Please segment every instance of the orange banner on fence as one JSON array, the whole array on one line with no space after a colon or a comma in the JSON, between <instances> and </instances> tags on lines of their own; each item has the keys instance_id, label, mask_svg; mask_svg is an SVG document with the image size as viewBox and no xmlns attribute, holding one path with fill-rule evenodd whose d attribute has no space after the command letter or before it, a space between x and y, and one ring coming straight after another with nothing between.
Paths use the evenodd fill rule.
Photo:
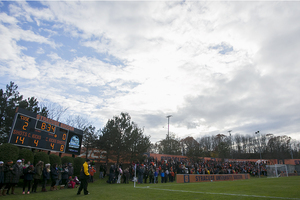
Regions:
<instances>
[{"instance_id":1,"label":"orange banner on fence","mask_svg":"<svg viewBox=\"0 0 300 200\"><path fill-rule=\"evenodd\" d=\"M285 159L283 163L284 164L295 165L299 165L300 163L300 159Z\"/></svg>"},{"instance_id":2,"label":"orange banner on fence","mask_svg":"<svg viewBox=\"0 0 300 200\"><path fill-rule=\"evenodd\" d=\"M250 175L248 174L221 174L213 175L215 174L210 175L206 174L178 174L176 175L177 183L190 183L199 182L218 181L228 181L239 180L250 179Z\"/></svg>"}]
</instances>

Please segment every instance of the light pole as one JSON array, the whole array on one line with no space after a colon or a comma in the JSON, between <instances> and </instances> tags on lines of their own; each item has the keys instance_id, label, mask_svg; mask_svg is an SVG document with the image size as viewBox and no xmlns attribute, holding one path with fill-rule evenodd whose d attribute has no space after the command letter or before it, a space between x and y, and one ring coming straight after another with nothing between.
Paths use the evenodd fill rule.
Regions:
<instances>
[{"instance_id":1,"label":"light pole","mask_svg":"<svg viewBox=\"0 0 300 200\"><path fill-rule=\"evenodd\" d=\"M291 157L293 160L293 153L291 143L290 141L290 145ZM292 138L290 137L289 137L290 139Z\"/></svg>"},{"instance_id":2,"label":"light pole","mask_svg":"<svg viewBox=\"0 0 300 200\"><path fill-rule=\"evenodd\" d=\"M232 160L233 158L232 145L231 135L231 131L233 130L229 130L228 132L230 137L230 152L232 155Z\"/></svg>"},{"instance_id":3,"label":"light pole","mask_svg":"<svg viewBox=\"0 0 300 200\"><path fill-rule=\"evenodd\" d=\"M170 144L169 131L169 120L171 116L172 118L172 115L165 116L168 118L168 136L167 134L168 142L168 147L170 150Z\"/></svg>"},{"instance_id":4,"label":"light pole","mask_svg":"<svg viewBox=\"0 0 300 200\"><path fill-rule=\"evenodd\" d=\"M261 138L260 138L259 139L259 145L260 159L260 163L258 164L259 174L259 179L260 177L260 166L259 166L262 161L261 150L261 140L260 142ZM259 134L260 136L261 137L261 135L259 131L255 132L255 134Z\"/></svg>"},{"instance_id":5,"label":"light pole","mask_svg":"<svg viewBox=\"0 0 300 200\"><path fill-rule=\"evenodd\" d=\"M183 146L183 141L181 141L182 149L182 157L183 155L184 148L183 150L184 147Z\"/></svg>"}]
</instances>

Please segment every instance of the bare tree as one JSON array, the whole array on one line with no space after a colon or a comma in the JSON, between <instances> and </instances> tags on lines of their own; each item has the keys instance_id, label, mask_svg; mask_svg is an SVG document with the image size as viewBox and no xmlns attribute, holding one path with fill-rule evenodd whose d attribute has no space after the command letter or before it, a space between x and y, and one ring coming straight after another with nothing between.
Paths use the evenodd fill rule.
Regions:
<instances>
[{"instance_id":1,"label":"bare tree","mask_svg":"<svg viewBox=\"0 0 300 200\"><path fill-rule=\"evenodd\" d=\"M62 118L63 114L65 114L68 109L68 107L66 107L62 106L57 103L49 102L43 102L39 104L42 109L43 107L47 108L48 112L48 118L58 121Z\"/></svg>"},{"instance_id":2,"label":"bare tree","mask_svg":"<svg viewBox=\"0 0 300 200\"><path fill-rule=\"evenodd\" d=\"M69 116L66 120L66 124L67 124L81 130L83 130L91 124L92 123L87 120L87 119L82 117L78 115L72 115L74 116Z\"/></svg>"}]
</instances>

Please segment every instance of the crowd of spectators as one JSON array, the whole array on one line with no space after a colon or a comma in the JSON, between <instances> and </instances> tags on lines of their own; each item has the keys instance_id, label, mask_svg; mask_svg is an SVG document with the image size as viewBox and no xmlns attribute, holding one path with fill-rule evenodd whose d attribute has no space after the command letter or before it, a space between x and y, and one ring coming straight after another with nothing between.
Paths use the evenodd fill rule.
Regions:
<instances>
[{"instance_id":1,"label":"crowd of spectators","mask_svg":"<svg viewBox=\"0 0 300 200\"><path fill-rule=\"evenodd\" d=\"M155 184L159 182L161 183L172 182L176 180L176 174L230 174L247 173L252 176L267 175L266 166L267 163L263 162L258 162L242 161L238 162L210 160L201 159L195 162L189 161L181 161L176 159L160 160L150 158L141 163L137 162L133 162L129 164L123 165L123 163L111 165L108 168L107 164L100 164L99 169L99 178L102 179L108 176L107 183L114 183L118 184L123 183L127 184L131 181L135 181L139 184L146 183ZM54 164L51 166L40 161L34 166L29 162L25 164L23 160L18 160L15 165L11 160L4 164L1 160L0 163L0 190L3 189L0 195L14 194L14 190L20 179L24 179L23 184L23 194L29 194L33 192L37 192L37 188L40 182L41 183L43 193L47 191L46 186L47 182L51 184L50 189L51 191L59 189L57 187L63 187L74 188L80 184L78 178L73 176L74 171L72 163L66 163L61 166ZM94 182L94 175L96 171L94 163L89 166L90 179L89 182Z\"/></svg>"},{"instance_id":2,"label":"crowd of spectators","mask_svg":"<svg viewBox=\"0 0 300 200\"><path fill-rule=\"evenodd\" d=\"M51 184L50 191L57 190L58 185L60 187L69 187L73 188L80 183L77 177L73 177L74 170L72 164L73 163L66 163L62 165L53 164L51 167L49 163L44 165L44 162L40 161L34 166L30 162L24 163L24 159L19 159L14 165L12 160L5 163L0 160L0 196L5 196L11 194L15 194L15 188L21 179L23 179L23 190L22 194L28 194L37 192L38 185L41 183L42 186L41 191L43 192L47 192L46 185L48 181Z\"/></svg>"},{"instance_id":3,"label":"crowd of spectators","mask_svg":"<svg viewBox=\"0 0 300 200\"><path fill-rule=\"evenodd\" d=\"M110 166L109 170L107 183L128 183L128 180L134 181L135 176L138 184L147 183L158 183L158 177L160 177L160 183L172 182L176 180L176 175L179 174L232 174L247 173L253 176L263 175L267 176L266 162L260 162L241 161L237 162L229 161L204 160L199 160L196 162L186 161L184 162L172 159L159 161L154 159L149 159L141 163L131 163L128 167L123 168L123 164L115 164ZM100 166L100 178L104 178L107 166L102 164Z\"/></svg>"}]
</instances>

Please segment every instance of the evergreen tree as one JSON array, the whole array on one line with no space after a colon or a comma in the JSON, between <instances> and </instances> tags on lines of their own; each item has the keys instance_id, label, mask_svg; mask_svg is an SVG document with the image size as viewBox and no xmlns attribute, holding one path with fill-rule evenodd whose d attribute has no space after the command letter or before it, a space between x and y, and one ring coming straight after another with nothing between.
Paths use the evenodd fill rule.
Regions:
<instances>
[{"instance_id":1,"label":"evergreen tree","mask_svg":"<svg viewBox=\"0 0 300 200\"><path fill-rule=\"evenodd\" d=\"M34 97L29 98L23 100L23 95L22 95L17 91L18 87L18 86L13 83L15 82L9 82L11 83L6 86L6 90L0 89L0 143L4 143L8 142L8 135L10 134L15 114L16 108L19 107L23 108L35 113L39 113L39 114L47 117L48 113L48 111L46 107L39 108L38 104L38 100Z\"/></svg>"},{"instance_id":2,"label":"evergreen tree","mask_svg":"<svg viewBox=\"0 0 300 200\"><path fill-rule=\"evenodd\" d=\"M96 132L95 131L95 127L91 125L84 127L83 133L82 144L85 148L86 154L86 159L88 155L88 151L91 149L96 147L96 142L98 138L98 136Z\"/></svg>"},{"instance_id":3,"label":"evergreen tree","mask_svg":"<svg viewBox=\"0 0 300 200\"><path fill-rule=\"evenodd\" d=\"M170 133L169 138L167 134L166 137L164 140L159 141L156 145L158 149L158 152L162 154L176 155L180 155L182 154L184 150L182 146L182 143L178 140L180 139L175 138L175 135Z\"/></svg>"},{"instance_id":4,"label":"evergreen tree","mask_svg":"<svg viewBox=\"0 0 300 200\"><path fill-rule=\"evenodd\" d=\"M0 90L0 142L5 144L8 140L8 136L10 132L13 121L15 114L16 107L18 106L20 101L22 101L23 97L17 90L18 86L13 83L15 82L10 82L10 84L6 86L6 92L1 89Z\"/></svg>"},{"instance_id":5,"label":"evergreen tree","mask_svg":"<svg viewBox=\"0 0 300 200\"><path fill-rule=\"evenodd\" d=\"M142 129L138 128L137 124L131 121L131 116L127 113L121 113L121 115L113 117L113 119L108 120L105 127L101 131L100 139L98 144L100 149L107 151L107 155L106 159L108 160L111 156L115 156L118 163L119 163L121 158L123 159L138 160L142 159L142 155L146 152L150 146L150 136L145 136Z\"/></svg>"}]
</instances>

